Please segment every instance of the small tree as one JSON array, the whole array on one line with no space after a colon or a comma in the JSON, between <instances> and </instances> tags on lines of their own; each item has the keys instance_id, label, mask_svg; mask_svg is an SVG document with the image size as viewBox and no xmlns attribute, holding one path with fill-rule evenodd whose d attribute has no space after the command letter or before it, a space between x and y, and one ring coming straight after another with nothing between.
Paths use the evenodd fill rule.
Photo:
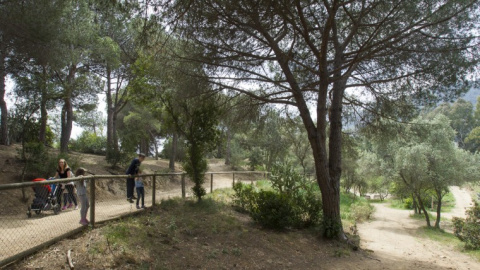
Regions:
<instances>
[{"instance_id":1,"label":"small tree","mask_svg":"<svg viewBox=\"0 0 480 270\"><path fill-rule=\"evenodd\" d=\"M206 192L202 185L204 182L204 175L207 170L207 162L205 157L207 153L215 149L215 144L218 137L218 130L216 129L218 109L213 102L213 100L203 100L203 102L194 102L190 103L191 107L187 102L181 105L183 109L182 126L178 121L177 123L179 131L180 129L186 140L186 155L183 166L187 174L191 178L194 183L193 192L196 197L200 201Z\"/></svg>"}]
</instances>

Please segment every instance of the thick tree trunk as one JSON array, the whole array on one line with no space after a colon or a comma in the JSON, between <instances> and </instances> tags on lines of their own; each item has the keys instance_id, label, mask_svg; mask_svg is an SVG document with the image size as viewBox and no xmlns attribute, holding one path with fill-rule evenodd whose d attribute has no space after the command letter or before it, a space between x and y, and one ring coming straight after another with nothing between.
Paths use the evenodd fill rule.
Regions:
<instances>
[{"instance_id":1,"label":"thick tree trunk","mask_svg":"<svg viewBox=\"0 0 480 270\"><path fill-rule=\"evenodd\" d=\"M61 125L62 130L61 131L60 146L60 150L63 154L64 153L68 152L68 144L71 134L73 122L73 110L70 98L66 98L65 97L63 109L62 107L61 120L62 124Z\"/></svg>"},{"instance_id":2,"label":"thick tree trunk","mask_svg":"<svg viewBox=\"0 0 480 270\"><path fill-rule=\"evenodd\" d=\"M2 48L0 48L0 104L0 114L1 112L0 124L1 131L0 138L0 145L8 145L8 112L7 105L5 99L6 86L5 82L7 73L6 74L5 59L5 50Z\"/></svg>"},{"instance_id":3,"label":"thick tree trunk","mask_svg":"<svg viewBox=\"0 0 480 270\"><path fill-rule=\"evenodd\" d=\"M69 72L66 83L65 92L64 105L62 111L62 120L61 118L62 126L60 142L60 152L64 153L68 152L68 143L70 139L73 125L73 106L71 100L72 93L74 85L74 81L76 72L76 65L72 64L70 67Z\"/></svg>"},{"instance_id":4,"label":"thick tree trunk","mask_svg":"<svg viewBox=\"0 0 480 270\"><path fill-rule=\"evenodd\" d=\"M140 152L144 153L145 155L149 156L149 140L144 138L140 140L140 146L139 148Z\"/></svg>"}]
</instances>

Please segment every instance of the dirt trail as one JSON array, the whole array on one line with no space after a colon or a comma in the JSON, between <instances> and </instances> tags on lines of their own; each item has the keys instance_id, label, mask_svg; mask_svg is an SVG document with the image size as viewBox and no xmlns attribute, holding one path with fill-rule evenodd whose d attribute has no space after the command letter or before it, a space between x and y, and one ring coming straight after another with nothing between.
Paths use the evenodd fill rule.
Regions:
<instances>
[{"instance_id":1,"label":"dirt trail","mask_svg":"<svg viewBox=\"0 0 480 270\"><path fill-rule=\"evenodd\" d=\"M0 225L0 261L15 255L63 234L81 227L79 223L79 210L69 210L61 211L59 215L54 215L52 211L47 211L37 216L34 214L32 218L27 218L25 211L19 211L17 215L10 216L1 220ZM99 222L107 220L129 213L137 211L144 211L135 209L135 204L127 203L122 193L118 198L107 200L103 200L99 199L96 203L96 221ZM232 174L226 173L224 174L214 174L213 189L232 187ZM174 197L181 197L181 189L179 187L172 190L164 191L157 190L156 195L157 202L163 199L168 199ZM151 191L147 189L145 196L145 204L151 207ZM206 181L204 186L209 193L210 191L210 181ZM186 187L186 197L192 196L190 188ZM221 165L211 166L211 171L215 171L215 169L221 169Z\"/></svg>"},{"instance_id":2,"label":"dirt trail","mask_svg":"<svg viewBox=\"0 0 480 270\"><path fill-rule=\"evenodd\" d=\"M475 261L474 259L458 251L452 246L441 245L429 239L422 239L415 237L416 229L426 225L424 221L416 220L409 217L412 211L393 209L384 204L374 204L376 210L372 221L363 223L358 225L358 229L361 240L361 248L372 251L378 261L379 266L382 265L382 261L396 262L391 266L384 269L448 269L467 270L480 269L480 263ZM450 190L454 194L457 203L455 208L449 213L443 216L456 216L460 217L464 216L465 207L469 207L471 203L470 195L459 187L455 187Z\"/></svg>"}]
</instances>

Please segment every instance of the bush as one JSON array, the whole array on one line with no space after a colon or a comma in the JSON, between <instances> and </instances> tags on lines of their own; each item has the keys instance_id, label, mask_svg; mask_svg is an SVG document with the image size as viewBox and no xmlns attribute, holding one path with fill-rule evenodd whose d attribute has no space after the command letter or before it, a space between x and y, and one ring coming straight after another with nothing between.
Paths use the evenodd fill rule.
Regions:
<instances>
[{"instance_id":1,"label":"bush","mask_svg":"<svg viewBox=\"0 0 480 270\"><path fill-rule=\"evenodd\" d=\"M480 249L480 205L475 201L475 205L467 210L466 213L467 216L466 219L458 218L457 217L453 218L454 233L459 239L465 243L465 248L468 249L476 250Z\"/></svg>"},{"instance_id":2,"label":"bush","mask_svg":"<svg viewBox=\"0 0 480 270\"><path fill-rule=\"evenodd\" d=\"M273 191L260 191L257 198L256 203L256 207L252 210L251 214L252 218L262 226L266 228L273 229L283 229L290 226L295 223L293 220L295 215L293 207L293 203L291 202L289 197L285 194L278 193Z\"/></svg>"},{"instance_id":3,"label":"bush","mask_svg":"<svg viewBox=\"0 0 480 270\"><path fill-rule=\"evenodd\" d=\"M373 212L373 207L370 205L352 204L350 208L350 211L353 219L357 222L365 221L366 220L370 219L371 216Z\"/></svg>"},{"instance_id":4,"label":"bush","mask_svg":"<svg viewBox=\"0 0 480 270\"><path fill-rule=\"evenodd\" d=\"M235 192L233 201L234 205L247 212L249 212L253 219L265 227L279 229L290 227L298 228L312 226L321 224L322 220L322 205L320 193L317 185L307 180L293 171L292 167L282 168L275 166L274 173L272 177L272 190L266 191L257 191L253 186L240 183L236 183L233 188Z\"/></svg>"},{"instance_id":5,"label":"bush","mask_svg":"<svg viewBox=\"0 0 480 270\"><path fill-rule=\"evenodd\" d=\"M238 182L234 184L233 189L235 193L233 197L233 204L240 209L244 210L250 213L255 206L256 202L256 193L252 185L244 184L240 182Z\"/></svg>"},{"instance_id":6,"label":"bush","mask_svg":"<svg viewBox=\"0 0 480 270\"><path fill-rule=\"evenodd\" d=\"M410 198L406 198L404 201L403 205L405 209L413 209L413 198L409 197Z\"/></svg>"}]
</instances>

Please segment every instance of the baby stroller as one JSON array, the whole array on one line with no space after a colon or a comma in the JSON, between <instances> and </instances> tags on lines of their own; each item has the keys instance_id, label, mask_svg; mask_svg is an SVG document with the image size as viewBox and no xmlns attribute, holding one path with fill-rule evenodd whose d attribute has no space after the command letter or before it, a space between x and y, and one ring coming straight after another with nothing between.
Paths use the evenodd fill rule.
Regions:
<instances>
[{"instance_id":1,"label":"baby stroller","mask_svg":"<svg viewBox=\"0 0 480 270\"><path fill-rule=\"evenodd\" d=\"M48 185L37 185L32 187L34 191L35 195L32 204L28 207L27 214L29 218L32 216L32 212L34 212L38 215L43 211L49 210L53 210L54 214L58 214L61 208L59 203L57 202L57 198L56 193L59 188L59 185L55 185L52 192L52 186ZM36 182L41 181L46 181L46 179L41 178L37 178L32 181Z\"/></svg>"}]
</instances>

